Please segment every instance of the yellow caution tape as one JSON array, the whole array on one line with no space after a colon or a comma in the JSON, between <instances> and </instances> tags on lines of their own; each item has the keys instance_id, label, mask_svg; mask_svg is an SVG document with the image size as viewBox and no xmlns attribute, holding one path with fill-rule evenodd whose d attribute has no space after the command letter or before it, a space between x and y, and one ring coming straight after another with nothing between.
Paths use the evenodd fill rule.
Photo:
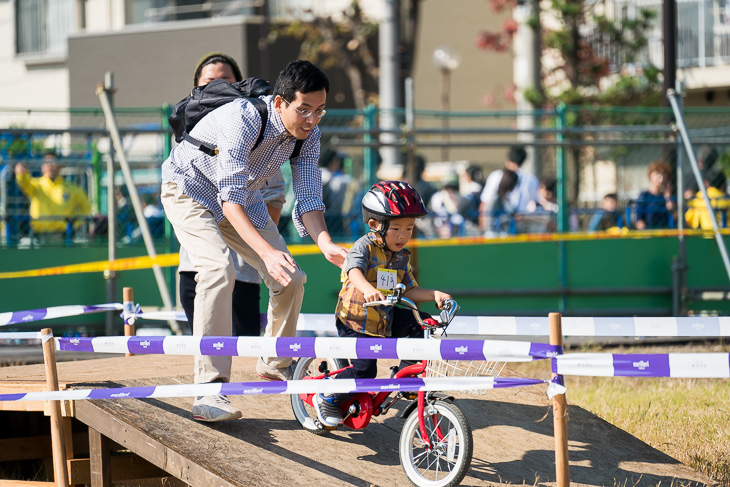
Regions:
<instances>
[{"instance_id":1,"label":"yellow caution tape","mask_svg":"<svg viewBox=\"0 0 730 487\"><path fill-rule=\"evenodd\" d=\"M22 271L6 272L0 272L0 279L31 277L97 272L110 272L128 270L135 270L151 268L155 265L162 267L170 267L179 265L179 253L157 255L154 259L147 256L125 258L112 261L100 261L85 263ZM319 249L315 244L292 246L290 252L294 255L309 255L319 253Z\"/></svg>"},{"instance_id":2,"label":"yellow caution tape","mask_svg":"<svg viewBox=\"0 0 730 487\"><path fill-rule=\"evenodd\" d=\"M501 244L521 242L550 242L592 240L619 238L631 238L676 237L681 233L677 230L655 230L631 231L624 229L617 229L612 231L591 233L580 233L526 234L513 236L489 238L485 237L456 237L445 239L413 240L409 243L409 247L423 247L456 246L490 244ZM144 256L120 259L113 261L101 261L22 271L6 272L0 272L0 279L72 274L76 273L107 272L152 268L155 264L161 267L170 267L179 265L179 253L158 255L153 259L148 256ZM293 256L318 254L321 250L314 244L294 245L288 248ZM682 230L682 236L699 236L712 237L712 232L704 230ZM730 229L722 229L721 234L730 236ZM352 244L340 244L347 247Z\"/></svg>"},{"instance_id":3,"label":"yellow caution tape","mask_svg":"<svg viewBox=\"0 0 730 487\"><path fill-rule=\"evenodd\" d=\"M135 257L120 259L113 261L101 261L69 265L24 271L6 272L0 273L0 279L43 276L54 275L61 275L77 273L102 272L141 269L153 267L155 264L161 267L176 266L179 262L179 254L171 254L159 255L153 259L148 256Z\"/></svg>"},{"instance_id":4,"label":"yellow caution tape","mask_svg":"<svg viewBox=\"0 0 730 487\"><path fill-rule=\"evenodd\" d=\"M526 234L496 237L455 237L444 239L412 240L407 246L412 247L428 247L494 244L502 244L528 242L551 242L620 239L641 239L661 237L678 237L680 234L679 230L644 230L640 231L615 228L603 232L581 233L560 233ZM713 238L713 232L705 230L686 229L681 232L682 236L703 236L707 238ZM722 235L730 236L730 229L719 229Z\"/></svg>"}]
</instances>

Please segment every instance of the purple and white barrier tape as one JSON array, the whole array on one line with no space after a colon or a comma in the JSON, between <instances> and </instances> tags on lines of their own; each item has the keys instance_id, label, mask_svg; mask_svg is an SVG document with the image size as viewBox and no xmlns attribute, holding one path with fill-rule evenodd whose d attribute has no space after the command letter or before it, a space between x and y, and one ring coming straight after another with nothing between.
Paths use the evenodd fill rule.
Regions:
<instances>
[{"instance_id":1,"label":"purple and white barrier tape","mask_svg":"<svg viewBox=\"0 0 730 487\"><path fill-rule=\"evenodd\" d=\"M730 317L698 317L563 317L561 321L563 336L591 336L652 337L666 336L691 337L695 336L702 337L708 336L717 337L730 336ZM545 317L489 317L457 316L448 328L448 335L521 336L549 336L549 319Z\"/></svg>"},{"instance_id":2,"label":"purple and white barrier tape","mask_svg":"<svg viewBox=\"0 0 730 487\"><path fill-rule=\"evenodd\" d=\"M187 317L183 311L150 311L146 312L142 310L140 305L130 302L126 302L122 305L123 307L121 317L122 317L125 325L133 325L137 319L159 320L168 321L187 321Z\"/></svg>"},{"instance_id":3,"label":"purple and white barrier tape","mask_svg":"<svg viewBox=\"0 0 730 487\"><path fill-rule=\"evenodd\" d=\"M730 336L730 317L562 317L562 330L564 336L601 336L640 337L644 336L659 337L665 336L670 337L723 337ZM71 305L32 310L0 313L0 326L121 309L125 323L132 324L137 319L171 321L187 321L183 311L157 311L143 312L138 304L130 303L121 304L113 303L91 306ZM448 335L515 336L549 336L549 321L547 317L505 317L457 316L448 328ZM303 331L336 333L332 314L300 314L296 329Z\"/></svg>"},{"instance_id":4,"label":"purple and white barrier tape","mask_svg":"<svg viewBox=\"0 0 730 487\"><path fill-rule=\"evenodd\" d=\"M30 340L41 339L42 337L41 332L0 332L0 340Z\"/></svg>"},{"instance_id":5,"label":"purple and white barrier tape","mask_svg":"<svg viewBox=\"0 0 730 487\"><path fill-rule=\"evenodd\" d=\"M218 383L172 385L94 389L85 389L58 391L0 394L0 401L30 401L108 399L182 397L217 395L243 395L321 393L344 393L390 391L394 392L401 391L477 390L499 388L516 387L543 384L545 380L514 378L475 377L439 377L435 378L382 379L299 380L295 381L263 382Z\"/></svg>"},{"instance_id":6,"label":"purple and white barrier tape","mask_svg":"<svg viewBox=\"0 0 730 487\"><path fill-rule=\"evenodd\" d=\"M730 317L701 317L563 317L561 321L563 336L615 336L619 337L662 336L681 337L706 336L719 337L730 336ZM497 336L549 336L549 319L545 317L497 317L475 316L457 316L448 328L447 334L451 336L466 335ZM332 314L307 313L299 315L297 329L303 331L337 333ZM137 311L133 317L149 319L187 321L184 313L167 311L151 312L143 312Z\"/></svg>"},{"instance_id":7,"label":"purple and white barrier tape","mask_svg":"<svg viewBox=\"0 0 730 487\"><path fill-rule=\"evenodd\" d=\"M546 344L520 341L492 340L421 339L313 337L276 338L270 337L174 336L133 336L129 337L61 337L56 340L58 350L86 352L183 355L190 355L307 357L334 358L373 358L415 360L429 359L438 360L528 361L553 357L562 352L562 348Z\"/></svg>"},{"instance_id":8,"label":"purple and white barrier tape","mask_svg":"<svg viewBox=\"0 0 730 487\"><path fill-rule=\"evenodd\" d=\"M187 317L183 311L146 311L138 310L134 315L135 319L161 320L164 321L180 321L187 322Z\"/></svg>"},{"instance_id":9,"label":"purple and white barrier tape","mask_svg":"<svg viewBox=\"0 0 730 487\"><path fill-rule=\"evenodd\" d=\"M680 353L658 354L616 354L594 353L576 353L559 356L553 360L553 372L564 375L597 376L700 378L730 378L730 354L724 353Z\"/></svg>"},{"instance_id":10,"label":"purple and white barrier tape","mask_svg":"<svg viewBox=\"0 0 730 487\"><path fill-rule=\"evenodd\" d=\"M122 310L122 304L111 303L105 304L87 306L77 305L61 306L45 308L33 310L17 311L0 313L0 326L4 326L35 321L74 316L85 314L119 310Z\"/></svg>"}]
</instances>

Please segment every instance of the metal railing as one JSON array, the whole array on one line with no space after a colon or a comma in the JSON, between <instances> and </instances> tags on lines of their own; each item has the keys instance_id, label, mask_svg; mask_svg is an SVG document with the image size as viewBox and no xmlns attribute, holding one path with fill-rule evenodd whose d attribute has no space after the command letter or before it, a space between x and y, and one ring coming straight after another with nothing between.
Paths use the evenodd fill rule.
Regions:
<instances>
[{"instance_id":1,"label":"metal railing","mask_svg":"<svg viewBox=\"0 0 730 487\"><path fill-rule=\"evenodd\" d=\"M730 3L724 0L677 0L677 68L718 66L730 63ZM654 10L656 14L652 28L648 36L648 45L637 61L639 65L649 62L658 67L663 67L663 48L664 36L662 30L662 0L616 0L613 4L613 15L615 19L633 18L637 9ZM618 50L610 54L613 69L617 70L627 64L622 53Z\"/></svg>"},{"instance_id":2,"label":"metal railing","mask_svg":"<svg viewBox=\"0 0 730 487\"><path fill-rule=\"evenodd\" d=\"M412 127L407 126L405 109L393 112L401 128L391 132L401 155L402 166L378 168L378 149L384 145L379 139L378 121L381 113L372 105L364 110L330 110L320 125L322 133L322 153L333 151L343 155L343 173L361 190L379 177L405 177L419 158L426 161L424 178L434 191L439 190L443 179L453 173L464 183L467 165L477 165L484 175L502 167L508 148L517 142L526 145L529 155L525 167L544 181L556 180L555 201L559 211L552 215L514 215L525 222L534 220L542 224L507 225L515 233L546 231L585 231L592 214L599 208L604 195L615 192L623 225L630 228L634 222L633 202L648 183L647 168L652 161L662 159L674 166L687 164L687 160L677 156L677 142L671 124L673 117L670 110L659 108L560 107L554 110L535 111L449 112L413 110ZM21 237L14 228L21 227L28 210L22 205L25 198L15 187L12 168L16 162L40 163L40 155L47 147L55 147L66 165L89 173L82 185L88 190L94 215L106 215L107 176L104 161L110 156L107 132L99 109L13 111L0 109L0 218L3 222L3 245L15 245ZM138 191L152 202L160 182L159 169L171 147L169 132L164 126L166 111L161 108L130 109L117 109L127 157L131 162ZM730 161L730 109L685 109L685 122L694 144L714 148L718 162ZM462 194L472 201L462 213L463 221L454 220L435 211L425 224L432 226L423 236L482 235L478 225L478 195ZM351 213L342 216L336 238L355 239L364 229L359 212L358 191L349 194ZM121 244L136 242L134 216L118 224ZM516 130L519 117L533 118L536 129ZM282 230L295 242L299 237L285 224ZM115 188L121 185L121 175L115 174ZM447 226L442 233L435 227L442 224ZM159 238L172 238L168 230ZM450 160L441 161L445 151ZM74 242L83 243L84 239L76 237Z\"/></svg>"}]
</instances>

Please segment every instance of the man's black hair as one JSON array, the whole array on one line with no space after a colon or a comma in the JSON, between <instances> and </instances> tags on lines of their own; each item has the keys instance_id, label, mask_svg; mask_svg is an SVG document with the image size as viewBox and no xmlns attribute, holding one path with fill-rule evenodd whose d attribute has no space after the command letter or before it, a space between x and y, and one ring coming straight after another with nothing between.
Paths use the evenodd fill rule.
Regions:
<instances>
[{"instance_id":1,"label":"man's black hair","mask_svg":"<svg viewBox=\"0 0 730 487\"><path fill-rule=\"evenodd\" d=\"M519 167L523 164L527 156L525 148L522 146L512 146L509 151L507 156L508 160L514 163Z\"/></svg>"},{"instance_id":2,"label":"man's black hair","mask_svg":"<svg viewBox=\"0 0 730 487\"><path fill-rule=\"evenodd\" d=\"M274 86L273 92L274 96L278 95L289 102L296 98L296 93L299 92L305 94L322 90L329 92L329 81L325 73L317 66L309 61L303 60L296 60L288 64L280 73Z\"/></svg>"},{"instance_id":3,"label":"man's black hair","mask_svg":"<svg viewBox=\"0 0 730 487\"><path fill-rule=\"evenodd\" d=\"M235 60L230 56L221 52L214 52L206 54L203 58L201 58L196 66L194 73L194 79L193 86L197 87L204 67L210 64L216 64L220 63L229 65L230 66L236 81L240 81L243 79L241 71Z\"/></svg>"},{"instance_id":4,"label":"man's black hair","mask_svg":"<svg viewBox=\"0 0 730 487\"><path fill-rule=\"evenodd\" d=\"M541 182L544 186L546 190L555 193L555 192L557 188L557 182L556 178L552 177L546 177L548 178L544 178Z\"/></svg>"},{"instance_id":5,"label":"man's black hair","mask_svg":"<svg viewBox=\"0 0 730 487\"><path fill-rule=\"evenodd\" d=\"M465 170L465 171L473 181L482 184L484 183L483 173L481 167L474 165L469 165Z\"/></svg>"}]
</instances>

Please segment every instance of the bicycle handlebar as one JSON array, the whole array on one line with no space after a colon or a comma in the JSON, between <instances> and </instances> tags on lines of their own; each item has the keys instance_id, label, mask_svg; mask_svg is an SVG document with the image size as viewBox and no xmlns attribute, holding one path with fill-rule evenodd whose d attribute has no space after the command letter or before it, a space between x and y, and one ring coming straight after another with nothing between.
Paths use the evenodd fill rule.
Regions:
<instances>
[{"instance_id":1,"label":"bicycle handlebar","mask_svg":"<svg viewBox=\"0 0 730 487\"><path fill-rule=\"evenodd\" d=\"M402 296L402 289L396 289L395 294L386 296L384 300L375 301L364 303L365 307L379 306L381 305L386 306L403 305L413 310L414 315L421 326L425 328L435 328L424 323L420 316L416 304L408 298ZM454 299L448 299L442 305L442 309L439 316L441 322L440 327L446 328L450 323L458 312L460 307Z\"/></svg>"},{"instance_id":2,"label":"bicycle handlebar","mask_svg":"<svg viewBox=\"0 0 730 487\"><path fill-rule=\"evenodd\" d=\"M417 309L417 307L413 301L408 298L400 296L392 295L387 295L384 300L369 302L365 303L364 306L368 307L381 305L386 306L392 306L398 304L406 305L408 307L412 309Z\"/></svg>"}]
</instances>

